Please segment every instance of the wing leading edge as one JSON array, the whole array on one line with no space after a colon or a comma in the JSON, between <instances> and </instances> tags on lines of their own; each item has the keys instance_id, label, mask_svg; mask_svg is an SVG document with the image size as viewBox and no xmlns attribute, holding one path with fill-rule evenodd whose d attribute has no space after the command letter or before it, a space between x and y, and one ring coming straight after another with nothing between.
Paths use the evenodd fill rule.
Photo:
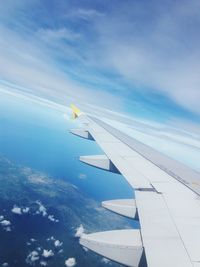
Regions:
<instances>
[{"instance_id":1,"label":"wing leading edge","mask_svg":"<svg viewBox=\"0 0 200 267\"><path fill-rule=\"evenodd\" d=\"M73 105L74 118L78 117L83 121L84 128L80 130L76 130L75 134L80 136L84 134L85 138L91 140L95 140L105 153L105 155L91 157L83 157L87 164L104 169L108 171L112 171L110 166L123 175L130 185L135 191L135 199L129 200L115 200L101 203L104 207L117 213L125 216L139 219L141 227L141 229L102 232L94 234L83 235L80 240L81 244L102 255L113 260L128 266L138 266L145 255L148 267L200 267L200 211L199 188L200 174L179 163L168 158L134 139L127 136L123 133L98 119L86 115ZM78 131L83 134L77 134Z\"/></svg>"}]
</instances>

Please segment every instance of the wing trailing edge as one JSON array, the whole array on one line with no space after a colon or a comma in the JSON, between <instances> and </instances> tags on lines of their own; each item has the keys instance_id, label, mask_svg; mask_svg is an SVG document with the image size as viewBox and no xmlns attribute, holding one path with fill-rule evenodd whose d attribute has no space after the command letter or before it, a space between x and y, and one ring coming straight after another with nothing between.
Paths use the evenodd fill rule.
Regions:
<instances>
[{"instance_id":1,"label":"wing trailing edge","mask_svg":"<svg viewBox=\"0 0 200 267\"><path fill-rule=\"evenodd\" d=\"M103 201L102 204L103 207L111 211L126 217L134 219L137 217L137 212L136 203L134 199L116 199L118 200L113 200Z\"/></svg>"}]
</instances>

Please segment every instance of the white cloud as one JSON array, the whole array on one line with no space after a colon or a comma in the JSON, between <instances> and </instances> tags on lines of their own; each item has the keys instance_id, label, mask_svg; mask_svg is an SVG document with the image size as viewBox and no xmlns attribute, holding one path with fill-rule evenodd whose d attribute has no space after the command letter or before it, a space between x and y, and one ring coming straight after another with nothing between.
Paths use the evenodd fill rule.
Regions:
<instances>
[{"instance_id":1,"label":"white cloud","mask_svg":"<svg viewBox=\"0 0 200 267\"><path fill-rule=\"evenodd\" d=\"M42 255L44 258L48 258L54 256L54 254L52 250L50 250L44 249Z\"/></svg>"},{"instance_id":2,"label":"white cloud","mask_svg":"<svg viewBox=\"0 0 200 267\"><path fill-rule=\"evenodd\" d=\"M25 208L21 207L23 208L16 206L18 205L14 205L11 211L12 211L12 213L19 215L25 214L29 212L30 208L28 207L23 207Z\"/></svg>"},{"instance_id":3,"label":"white cloud","mask_svg":"<svg viewBox=\"0 0 200 267\"><path fill-rule=\"evenodd\" d=\"M65 261L65 265L68 267L72 267L76 265L76 259L74 258L69 258Z\"/></svg>"},{"instance_id":4,"label":"white cloud","mask_svg":"<svg viewBox=\"0 0 200 267\"><path fill-rule=\"evenodd\" d=\"M56 248L57 247L61 247L63 243L60 241L59 240L55 240L54 244Z\"/></svg>"},{"instance_id":5,"label":"white cloud","mask_svg":"<svg viewBox=\"0 0 200 267\"><path fill-rule=\"evenodd\" d=\"M59 220L54 218L54 215L48 215L48 219L53 222L59 222Z\"/></svg>"},{"instance_id":6,"label":"white cloud","mask_svg":"<svg viewBox=\"0 0 200 267\"><path fill-rule=\"evenodd\" d=\"M2 267L6 267L10 265L6 262L2 264Z\"/></svg>"},{"instance_id":7,"label":"white cloud","mask_svg":"<svg viewBox=\"0 0 200 267\"><path fill-rule=\"evenodd\" d=\"M36 213L39 214L40 214L44 217L47 216L47 212L46 208L40 201L36 201L36 203L37 203L39 207Z\"/></svg>"},{"instance_id":8,"label":"white cloud","mask_svg":"<svg viewBox=\"0 0 200 267\"><path fill-rule=\"evenodd\" d=\"M89 251L89 249L85 247L83 247L84 251L87 252Z\"/></svg>"},{"instance_id":9,"label":"white cloud","mask_svg":"<svg viewBox=\"0 0 200 267\"><path fill-rule=\"evenodd\" d=\"M47 266L47 262L45 261L40 261L40 265L43 266Z\"/></svg>"},{"instance_id":10,"label":"white cloud","mask_svg":"<svg viewBox=\"0 0 200 267\"><path fill-rule=\"evenodd\" d=\"M34 262L39 260L39 255L37 251L33 251L29 253L26 259L26 262L32 265Z\"/></svg>"},{"instance_id":11,"label":"white cloud","mask_svg":"<svg viewBox=\"0 0 200 267\"><path fill-rule=\"evenodd\" d=\"M62 115L65 120L67 121L71 121L71 118L69 114L63 113L63 115Z\"/></svg>"},{"instance_id":12,"label":"white cloud","mask_svg":"<svg viewBox=\"0 0 200 267\"><path fill-rule=\"evenodd\" d=\"M62 250L61 248L58 252L59 254L64 252L63 248Z\"/></svg>"},{"instance_id":13,"label":"white cloud","mask_svg":"<svg viewBox=\"0 0 200 267\"><path fill-rule=\"evenodd\" d=\"M28 207L24 207L26 208L22 208L22 212L25 214L29 212L30 210L30 208Z\"/></svg>"},{"instance_id":14,"label":"white cloud","mask_svg":"<svg viewBox=\"0 0 200 267\"><path fill-rule=\"evenodd\" d=\"M22 215L22 209L19 207L15 205L14 206L11 211L12 211L12 213L20 215Z\"/></svg>"},{"instance_id":15,"label":"white cloud","mask_svg":"<svg viewBox=\"0 0 200 267\"><path fill-rule=\"evenodd\" d=\"M8 220L4 219L4 220L0 222L1 225L4 226L10 226L11 224L12 223Z\"/></svg>"},{"instance_id":16,"label":"white cloud","mask_svg":"<svg viewBox=\"0 0 200 267\"><path fill-rule=\"evenodd\" d=\"M52 236L46 239L48 240L46 241L51 241L49 240L55 241L56 240L54 236Z\"/></svg>"},{"instance_id":17,"label":"white cloud","mask_svg":"<svg viewBox=\"0 0 200 267\"><path fill-rule=\"evenodd\" d=\"M84 232L84 228L82 224L77 228L76 229L75 237L81 237L82 236Z\"/></svg>"},{"instance_id":18,"label":"white cloud","mask_svg":"<svg viewBox=\"0 0 200 267\"><path fill-rule=\"evenodd\" d=\"M110 260L106 258L102 258L102 260L101 261L106 264L110 263Z\"/></svg>"},{"instance_id":19,"label":"white cloud","mask_svg":"<svg viewBox=\"0 0 200 267\"><path fill-rule=\"evenodd\" d=\"M36 201L36 202L38 206L38 208L34 214L41 215L44 217L47 217L50 221L58 223L60 221L53 216L55 215L48 214L47 209L41 202L42 201ZM15 206L15 207L11 210L15 213L19 214L28 213L30 209L31 208L19 208Z\"/></svg>"},{"instance_id":20,"label":"white cloud","mask_svg":"<svg viewBox=\"0 0 200 267\"><path fill-rule=\"evenodd\" d=\"M81 173L78 175L79 179L82 179L83 180L87 178L87 175L83 173Z\"/></svg>"},{"instance_id":21,"label":"white cloud","mask_svg":"<svg viewBox=\"0 0 200 267\"><path fill-rule=\"evenodd\" d=\"M0 221L4 219L4 216L2 215L0 215Z\"/></svg>"}]
</instances>

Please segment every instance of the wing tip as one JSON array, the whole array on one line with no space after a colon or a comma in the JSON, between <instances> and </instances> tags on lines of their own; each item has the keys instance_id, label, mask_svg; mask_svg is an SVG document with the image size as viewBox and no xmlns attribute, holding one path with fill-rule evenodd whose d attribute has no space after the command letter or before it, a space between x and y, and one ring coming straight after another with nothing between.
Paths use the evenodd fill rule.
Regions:
<instances>
[{"instance_id":1,"label":"wing tip","mask_svg":"<svg viewBox=\"0 0 200 267\"><path fill-rule=\"evenodd\" d=\"M73 113L72 114L74 119L78 118L82 113L78 107L77 107L73 104L71 104L70 107L71 108Z\"/></svg>"}]
</instances>

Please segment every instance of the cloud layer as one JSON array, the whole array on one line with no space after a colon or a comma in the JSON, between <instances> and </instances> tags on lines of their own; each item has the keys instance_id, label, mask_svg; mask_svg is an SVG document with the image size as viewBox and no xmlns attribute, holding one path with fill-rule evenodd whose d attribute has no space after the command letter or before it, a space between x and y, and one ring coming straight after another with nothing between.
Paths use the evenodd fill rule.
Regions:
<instances>
[{"instance_id":1,"label":"cloud layer","mask_svg":"<svg viewBox=\"0 0 200 267\"><path fill-rule=\"evenodd\" d=\"M117 1L114 6L111 2L105 5L100 1L88 1L84 5L79 1L71 2L61 1L55 4L54 0L47 6L43 1L15 1L9 0L4 4L0 13L0 67L1 79L22 86L31 93L59 102L72 101L83 103L88 102L101 106L115 108L119 110L125 110L128 102L130 107L139 105L145 109L161 110L165 109L165 114L172 113L180 116L181 112L186 110L199 114L200 84L199 70L200 66L199 37L200 21L199 17L200 7L199 1L195 0L176 2L167 0L163 3L155 0L149 1Z\"/></svg>"},{"instance_id":2,"label":"cloud layer","mask_svg":"<svg viewBox=\"0 0 200 267\"><path fill-rule=\"evenodd\" d=\"M182 106L194 111L200 113L200 107L199 103L200 95L200 78L199 74L200 64L200 58L199 45L200 41L199 34L199 29L200 21L199 17L200 5L199 1L193 0L189 2L185 1L177 2L167 1L160 3L157 1L151 1L147 4L145 1L133 2L128 8L127 3L122 4L119 9L117 5L113 12L111 22L107 16L98 27L100 41L105 52L105 61L122 75L131 81L138 87L145 87L149 90L157 91L168 96L174 101Z\"/></svg>"}]
</instances>

